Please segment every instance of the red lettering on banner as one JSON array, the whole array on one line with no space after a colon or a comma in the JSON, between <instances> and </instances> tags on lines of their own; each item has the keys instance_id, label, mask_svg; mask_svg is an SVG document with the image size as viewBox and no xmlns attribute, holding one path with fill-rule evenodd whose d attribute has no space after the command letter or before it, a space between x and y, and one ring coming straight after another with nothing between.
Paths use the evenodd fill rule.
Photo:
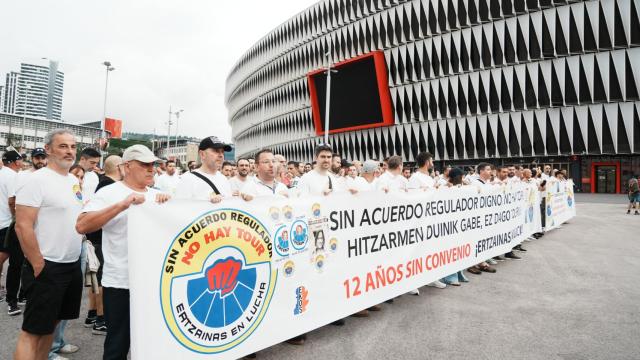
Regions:
<instances>
[{"instance_id":1,"label":"red lettering on banner","mask_svg":"<svg viewBox=\"0 0 640 360\"><path fill-rule=\"evenodd\" d=\"M200 243L196 241L190 244L188 250L186 251L185 252L183 257L181 261L187 265L191 265L190 261L193 257L193 255L199 251L200 247Z\"/></svg>"},{"instance_id":2,"label":"red lettering on banner","mask_svg":"<svg viewBox=\"0 0 640 360\"><path fill-rule=\"evenodd\" d=\"M256 237L249 232L246 231L240 228L236 228L237 230L237 234L238 238L242 239L247 242L251 244L251 245L256 251L258 255L259 256L260 256L264 253L265 249L261 242L261 240Z\"/></svg>"}]
</instances>

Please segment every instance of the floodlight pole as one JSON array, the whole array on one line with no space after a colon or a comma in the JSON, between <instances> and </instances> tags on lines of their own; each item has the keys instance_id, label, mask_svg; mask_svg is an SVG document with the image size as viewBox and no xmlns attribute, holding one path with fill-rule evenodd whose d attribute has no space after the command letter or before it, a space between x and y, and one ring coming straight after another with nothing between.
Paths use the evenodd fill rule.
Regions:
<instances>
[{"instance_id":1,"label":"floodlight pole","mask_svg":"<svg viewBox=\"0 0 640 360\"><path fill-rule=\"evenodd\" d=\"M329 144L329 140L330 118L329 113L330 115L330 105L331 83L331 72L337 72L336 70L332 70L332 60L331 43L329 43L329 51L324 55L328 58L329 62L327 69L327 75L326 90L325 117L324 140L324 144Z\"/></svg>"}]
</instances>

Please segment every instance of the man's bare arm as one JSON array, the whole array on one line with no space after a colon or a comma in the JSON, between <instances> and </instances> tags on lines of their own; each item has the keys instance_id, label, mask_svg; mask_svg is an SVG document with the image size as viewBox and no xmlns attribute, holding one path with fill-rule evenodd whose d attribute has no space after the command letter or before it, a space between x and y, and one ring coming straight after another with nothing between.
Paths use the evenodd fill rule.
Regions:
<instances>
[{"instance_id":1,"label":"man's bare arm","mask_svg":"<svg viewBox=\"0 0 640 360\"><path fill-rule=\"evenodd\" d=\"M40 208L20 205L16 205L16 220L15 229L23 252L25 256L34 269L34 276L38 276L44 266L44 259L40 251L39 245L37 241L34 229L34 225Z\"/></svg>"}]
</instances>

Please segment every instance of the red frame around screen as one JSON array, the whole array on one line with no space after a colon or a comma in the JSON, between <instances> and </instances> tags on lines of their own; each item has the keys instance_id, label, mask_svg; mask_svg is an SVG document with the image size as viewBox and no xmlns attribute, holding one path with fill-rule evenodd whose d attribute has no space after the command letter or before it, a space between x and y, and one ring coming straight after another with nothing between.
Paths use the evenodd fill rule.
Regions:
<instances>
[{"instance_id":1,"label":"red frame around screen","mask_svg":"<svg viewBox=\"0 0 640 360\"><path fill-rule=\"evenodd\" d=\"M377 127L394 125L394 120L390 93L388 85L388 77L384 53L385 52L379 51L369 53L334 64L331 68L339 70L340 66L369 57L373 57L375 66L381 110L383 121L378 123L333 129L329 131L330 134ZM316 87L312 76L323 72L327 69L320 69L308 73L307 77L309 89L316 135L321 136L325 134L320 113Z\"/></svg>"}]
</instances>

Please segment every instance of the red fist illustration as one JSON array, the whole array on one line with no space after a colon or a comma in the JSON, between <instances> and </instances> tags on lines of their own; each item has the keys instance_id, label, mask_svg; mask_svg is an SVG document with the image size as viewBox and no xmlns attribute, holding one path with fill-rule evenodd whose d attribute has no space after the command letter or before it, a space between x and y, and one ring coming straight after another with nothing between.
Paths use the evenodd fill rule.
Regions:
<instances>
[{"instance_id":1,"label":"red fist illustration","mask_svg":"<svg viewBox=\"0 0 640 360\"><path fill-rule=\"evenodd\" d=\"M221 291L221 296L224 296L234 290L238 282L237 277L242 266L242 262L231 257L222 260L218 260L206 271L206 275L208 282L208 287L210 291Z\"/></svg>"}]
</instances>

